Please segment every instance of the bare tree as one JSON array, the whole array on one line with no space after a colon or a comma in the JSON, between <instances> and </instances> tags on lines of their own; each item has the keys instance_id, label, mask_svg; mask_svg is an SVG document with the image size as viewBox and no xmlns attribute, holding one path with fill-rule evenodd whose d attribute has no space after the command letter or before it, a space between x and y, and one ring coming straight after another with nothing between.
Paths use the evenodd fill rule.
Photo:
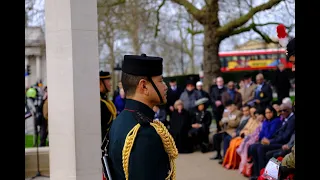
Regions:
<instances>
[{"instance_id":1,"label":"bare tree","mask_svg":"<svg viewBox=\"0 0 320 180\"><path fill-rule=\"evenodd\" d=\"M253 30L263 38L267 42L272 42L271 38L257 28L263 26L275 24L279 24L279 22L270 22L261 24L255 23L254 19L254 15L258 13L263 11L268 10L277 5L283 0L269 0L266 2L259 5L253 6L252 2L250 3L246 1L250 9L246 12L241 11L242 8L238 8L238 13L235 7L240 4L236 0L231 2L238 4L232 7L232 12L225 14L226 16L230 15L229 20L223 24L221 23L220 19L220 9L227 9L226 5L230 6L230 0L227 5L227 1L210 0L206 0L204 4L200 10L193 4L186 0L171 0L174 2L184 7L188 13L192 15L199 23L203 25L203 31L197 32L193 32L193 34L204 33L204 40L203 44L204 48L203 54L204 72L204 82L205 88L208 88L211 81L212 77L218 77L221 73L220 69L221 67L221 63L219 59L219 47L221 42L225 39L231 36L239 34ZM236 16L232 13L237 13L237 16ZM250 25L247 23L251 21ZM244 2L242 6L245 6Z\"/></svg>"},{"instance_id":2,"label":"bare tree","mask_svg":"<svg viewBox=\"0 0 320 180\"><path fill-rule=\"evenodd\" d=\"M44 4L44 0L25 0L25 27L30 26L39 26L43 28L44 28L44 22L45 24L44 17L44 7L43 9Z\"/></svg>"}]
</instances>

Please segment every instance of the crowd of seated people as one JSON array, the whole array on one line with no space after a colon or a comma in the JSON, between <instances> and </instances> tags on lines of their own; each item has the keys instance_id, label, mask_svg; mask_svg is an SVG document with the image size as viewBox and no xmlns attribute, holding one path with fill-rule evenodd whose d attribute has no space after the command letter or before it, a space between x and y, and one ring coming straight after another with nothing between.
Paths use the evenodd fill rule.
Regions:
<instances>
[{"instance_id":1,"label":"crowd of seated people","mask_svg":"<svg viewBox=\"0 0 320 180\"><path fill-rule=\"evenodd\" d=\"M228 142L224 141L224 154L223 158L217 151L217 157L212 159L217 159L222 158L222 167L229 169L238 169L239 173L243 174L253 180L260 178L260 179L264 179L264 170L268 162L271 158L275 158L283 162L282 163L279 171L281 178L279 179L284 179L295 172L294 148L295 130L295 117L291 100L287 98L284 98L279 108L277 103L273 103L273 105L268 105L264 108L250 107L249 105L245 105L241 108L242 112L242 116L238 126L231 134L231 140ZM221 139L214 138L213 142L216 146L221 146ZM229 137L229 135L224 134L223 138ZM218 134L213 135L218 137ZM219 147L214 148L219 150Z\"/></svg>"},{"instance_id":2,"label":"crowd of seated people","mask_svg":"<svg viewBox=\"0 0 320 180\"><path fill-rule=\"evenodd\" d=\"M204 153L212 151L214 156L209 159L217 161L223 168L230 169L238 169L239 173L251 179L263 179L262 174L268 162L272 157L282 161L280 171L282 179L290 174L294 174L294 143L295 131L294 122L295 120L293 103L289 97L273 102L272 91L270 84L266 83L262 74L257 74L255 84L249 75L245 75L242 80L242 85L239 90L235 87L235 83L231 81L225 86L222 77L215 78L217 84L210 87L209 93L204 93L202 87L202 83L195 83L190 80L188 81L185 89L178 88L174 80L171 81L168 93L168 97L174 97L175 101L170 100L170 104L167 104L166 111L169 116L168 123L168 128L174 139L179 153L191 153L198 150ZM213 143L209 144L210 127L212 119L216 119L217 131L212 135ZM212 112L208 112L208 107L212 107Z\"/></svg>"}]
</instances>

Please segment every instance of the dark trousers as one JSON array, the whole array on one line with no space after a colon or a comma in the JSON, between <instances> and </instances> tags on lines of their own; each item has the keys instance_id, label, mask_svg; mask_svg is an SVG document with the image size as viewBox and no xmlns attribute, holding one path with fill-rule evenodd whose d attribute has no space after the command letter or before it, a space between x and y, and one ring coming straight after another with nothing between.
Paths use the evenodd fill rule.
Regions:
<instances>
[{"instance_id":1,"label":"dark trousers","mask_svg":"<svg viewBox=\"0 0 320 180\"><path fill-rule=\"evenodd\" d=\"M217 155L220 156L221 156L221 144L223 140L224 142L224 155L226 151L229 146L229 144L231 140L231 136L225 132L221 132L223 133L217 133L213 135L213 150L216 151L217 151Z\"/></svg>"},{"instance_id":2,"label":"dark trousers","mask_svg":"<svg viewBox=\"0 0 320 180\"><path fill-rule=\"evenodd\" d=\"M230 142L232 138L229 134L225 133L223 140L224 142L224 146L223 151L224 157L229 146Z\"/></svg>"},{"instance_id":3,"label":"dark trousers","mask_svg":"<svg viewBox=\"0 0 320 180\"><path fill-rule=\"evenodd\" d=\"M189 136L190 134L192 138L192 142L194 146L197 145L201 145L203 143L208 143L209 141L208 137L208 133L206 131L203 127L199 128L193 128L190 130L189 131Z\"/></svg>"},{"instance_id":4,"label":"dark trousers","mask_svg":"<svg viewBox=\"0 0 320 180\"><path fill-rule=\"evenodd\" d=\"M279 91L278 89L277 94L277 98L279 102L282 102L283 99L287 97L290 97L290 89L282 89Z\"/></svg>"},{"instance_id":5,"label":"dark trousers","mask_svg":"<svg viewBox=\"0 0 320 180\"><path fill-rule=\"evenodd\" d=\"M280 149L272 150L267 152L266 155L266 161L269 161L272 157L276 158L281 157L283 157L292 151L288 150L282 150L282 148Z\"/></svg>"},{"instance_id":6,"label":"dark trousers","mask_svg":"<svg viewBox=\"0 0 320 180\"><path fill-rule=\"evenodd\" d=\"M40 129L40 145L41 147L46 146L46 141L48 134L48 121L44 119Z\"/></svg>"},{"instance_id":7,"label":"dark trousers","mask_svg":"<svg viewBox=\"0 0 320 180\"><path fill-rule=\"evenodd\" d=\"M223 110L221 111L220 109L216 109L218 110L213 111L214 116L218 132L222 130L221 129L219 122L221 121L223 114Z\"/></svg>"},{"instance_id":8,"label":"dark trousers","mask_svg":"<svg viewBox=\"0 0 320 180\"><path fill-rule=\"evenodd\" d=\"M252 176L259 176L260 172L261 169L265 167L268 161L266 161L266 153L269 151L279 149L282 147L282 144L275 144L263 145L259 143L256 143L249 146L248 153L248 157L252 156L253 160L253 169Z\"/></svg>"}]
</instances>

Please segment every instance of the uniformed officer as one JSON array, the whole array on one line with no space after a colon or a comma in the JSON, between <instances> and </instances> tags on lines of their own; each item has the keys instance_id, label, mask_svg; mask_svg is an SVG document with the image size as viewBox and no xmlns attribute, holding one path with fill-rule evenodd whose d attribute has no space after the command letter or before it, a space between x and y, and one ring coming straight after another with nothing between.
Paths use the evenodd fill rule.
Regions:
<instances>
[{"instance_id":1,"label":"uniformed officer","mask_svg":"<svg viewBox=\"0 0 320 180\"><path fill-rule=\"evenodd\" d=\"M135 55L125 55L122 70L122 76L121 81L126 94L126 103L125 108L114 121L111 127L109 135L110 139L110 143L108 148L110 159L111 172L113 180L170 180L175 180L175 160L178 154L174 141L164 125L159 121L153 120L154 116L153 106L166 103L166 97L167 87L163 80L162 74L163 68L162 63L163 59L160 57L153 57L142 54L141 56Z\"/></svg>"},{"instance_id":2,"label":"uniformed officer","mask_svg":"<svg viewBox=\"0 0 320 180\"><path fill-rule=\"evenodd\" d=\"M112 101L110 101L107 97L108 94L111 90L111 76L109 72L100 71L99 75L100 77L100 95L101 115L101 139L102 141L109 130L112 122L116 116L116 109Z\"/></svg>"}]
</instances>

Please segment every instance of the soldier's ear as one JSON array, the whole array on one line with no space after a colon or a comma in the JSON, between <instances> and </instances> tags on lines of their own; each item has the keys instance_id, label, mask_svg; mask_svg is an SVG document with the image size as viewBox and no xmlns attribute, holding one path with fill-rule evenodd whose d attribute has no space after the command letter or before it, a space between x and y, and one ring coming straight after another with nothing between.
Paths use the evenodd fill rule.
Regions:
<instances>
[{"instance_id":1,"label":"soldier's ear","mask_svg":"<svg viewBox=\"0 0 320 180\"><path fill-rule=\"evenodd\" d=\"M145 79L141 79L138 84L138 88L140 93L145 94L147 93L147 84L146 86L147 82Z\"/></svg>"}]
</instances>

